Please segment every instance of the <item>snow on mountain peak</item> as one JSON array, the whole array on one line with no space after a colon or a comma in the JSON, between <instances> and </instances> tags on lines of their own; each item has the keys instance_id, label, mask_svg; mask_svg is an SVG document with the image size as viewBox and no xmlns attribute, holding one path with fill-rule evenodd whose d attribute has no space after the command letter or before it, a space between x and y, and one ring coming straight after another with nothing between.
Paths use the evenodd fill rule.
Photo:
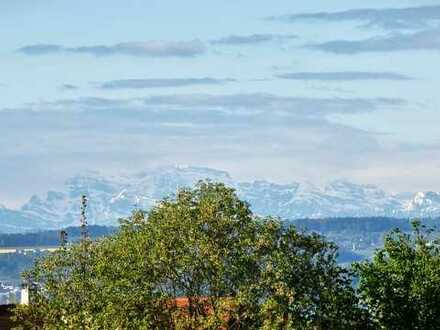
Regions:
<instances>
[{"instance_id":1,"label":"snow on mountain peak","mask_svg":"<svg viewBox=\"0 0 440 330\"><path fill-rule=\"evenodd\" d=\"M33 196L18 212L17 218L34 219L35 225L44 223L46 227L58 227L78 224L80 210L79 203L81 195L86 194L89 200L88 217L90 224L116 225L119 218L128 216L134 208L150 209L158 200L175 193L177 189L194 185L197 181L205 179L224 183L236 189L238 195L249 203L255 214L278 216L285 219L360 216L419 217L440 217L440 193L432 192L420 192L411 197L392 195L373 185L360 185L344 180L335 180L322 187L307 183L280 184L262 180L251 182L240 182L233 180L227 172L201 167L182 166L178 165L158 168L131 175L105 177L93 172L75 176L67 180L62 191L49 191L44 198Z\"/></svg>"},{"instance_id":2,"label":"snow on mountain peak","mask_svg":"<svg viewBox=\"0 0 440 330\"><path fill-rule=\"evenodd\" d=\"M417 192L412 199L407 202L405 207L406 211L415 214L419 213L422 216L426 216L437 215L440 211L440 192Z\"/></svg>"}]
</instances>

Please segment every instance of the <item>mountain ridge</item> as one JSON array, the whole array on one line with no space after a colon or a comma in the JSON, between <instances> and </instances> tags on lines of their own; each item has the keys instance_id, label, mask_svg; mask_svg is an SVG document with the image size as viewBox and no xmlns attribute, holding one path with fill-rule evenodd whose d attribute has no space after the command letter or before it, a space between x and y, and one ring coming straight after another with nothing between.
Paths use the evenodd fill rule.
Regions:
<instances>
[{"instance_id":1,"label":"mountain ridge","mask_svg":"<svg viewBox=\"0 0 440 330\"><path fill-rule=\"evenodd\" d=\"M11 210L4 207L0 209L1 232L12 232L45 229L54 229L77 224L79 216L79 199L81 195L86 194L90 202L88 210L89 223L99 225L116 225L118 218L128 216L134 208L149 209L159 200L176 192L177 189L194 185L197 181L205 179L222 182L236 189L238 195L249 203L254 213L264 216L271 215L284 219L346 217L393 217L397 218L416 217L440 217L440 192L421 192L413 193L411 198L387 193L378 187L368 184L358 184L343 180L334 180L321 187L305 183L292 182L283 184L260 180L249 182L235 181L227 172L203 167L177 166L167 166L131 175L105 177L96 173L88 173L67 179L62 191L48 191L45 197L33 196L19 210Z\"/></svg>"}]
</instances>

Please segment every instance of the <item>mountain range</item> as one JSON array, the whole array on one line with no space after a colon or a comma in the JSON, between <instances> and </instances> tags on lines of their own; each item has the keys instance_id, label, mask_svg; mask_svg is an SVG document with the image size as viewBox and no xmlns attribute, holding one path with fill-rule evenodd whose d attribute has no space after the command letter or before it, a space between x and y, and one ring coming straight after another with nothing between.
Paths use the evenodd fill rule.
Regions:
<instances>
[{"instance_id":1,"label":"mountain range","mask_svg":"<svg viewBox=\"0 0 440 330\"><path fill-rule=\"evenodd\" d=\"M135 208L149 209L159 200L176 192L178 188L191 186L203 179L222 182L236 189L239 196L248 202L255 214L277 216L283 219L345 217L388 217L403 218L414 217L431 218L440 217L440 192L420 192L396 195L388 193L374 185L357 184L342 180L333 181L324 186L319 187L311 184L294 182L287 184L279 184L267 181L240 182L235 180L226 172L207 168L179 166L169 166L131 175L106 177L95 173L90 173L72 177L66 181L64 187L58 191L48 191L45 197L35 195L19 209L10 209L0 206L0 232L19 232L46 229L54 229L78 224L80 195L86 194L89 200L88 217L89 224L116 225L120 217L126 217Z\"/></svg>"}]
</instances>

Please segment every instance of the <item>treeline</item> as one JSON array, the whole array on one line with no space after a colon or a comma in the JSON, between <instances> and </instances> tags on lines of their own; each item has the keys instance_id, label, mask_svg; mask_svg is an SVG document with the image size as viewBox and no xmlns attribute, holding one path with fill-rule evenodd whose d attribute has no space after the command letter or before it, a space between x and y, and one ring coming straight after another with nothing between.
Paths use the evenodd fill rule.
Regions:
<instances>
[{"instance_id":1,"label":"treeline","mask_svg":"<svg viewBox=\"0 0 440 330\"><path fill-rule=\"evenodd\" d=\"M287 223L293 225L298 229L308 232L317 232L325 235L331 232L345 232L360 233L364 234L369 233L385 233L397 228L405 232L411 231L411 219L406 219L383 217L343 217L342 218L308 219L286 220ZM56 230L51 230L47 231L42 231L31 233L9 234L0 234L0 247L25 247L48 246L58 246L60 243L60 231ZM98 238L110 235L118 231L117 227L91 225L89 231L91 238ZM68 234L70 241L76 241L80 236L80 231L79 227L69 227L64 229ZM440 219L423 219L423 224L431 228L437 229Z\"/></svg>"},{"instance_id":2,"label":"treeline","mask_svg":"<svg viewBox=\"0 0 440 330\"><path fill-rule=\"evenodd\" d=\"M50 246L56 246L60 245L60 231L56 230L51 230L49 231L43 231L32 233L10 234L0 234L0 248L17 247L27 247ZM94 239L109 235L115 232L118 229L114 227L98 226L93 225L88 227L90 236ZM68 234L68 240L72 242L77 240L80 235L80 231L79 227L69 227L64 229Z\"/></svg>"},{"instance_id":3,"label":"treeline","mask_svg":"<svg viewBox=\"0 0 440 330\"><path fill-rule=\"evenodd\" d=\"M391 230L398 228L405 232L410 232L412 229L412 219L381 217L343 217L339 218L313 219L301 219L289 221L289 223L294 225L301 230L318 232L324 234L330 232L342 232L340 231L358 233L375 233L388 232ZM432 228L439 227L440 219L427 218L422 220L423 224Z\"/></svg>"}]
</instances>

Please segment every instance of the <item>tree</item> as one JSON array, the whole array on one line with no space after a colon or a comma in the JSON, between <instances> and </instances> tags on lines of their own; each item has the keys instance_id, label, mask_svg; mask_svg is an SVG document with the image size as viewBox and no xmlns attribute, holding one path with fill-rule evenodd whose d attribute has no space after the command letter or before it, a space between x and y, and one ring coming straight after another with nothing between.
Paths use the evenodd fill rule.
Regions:
<instances>
[{"instance_id":1,"label":"tree","mask_svg":"<svg viewBox=\"0 0 440 330\"><path fill-rule=\"evenodd\" d=\"M376 252L373 260L358 264L356 268L359 278L359 293L379 326L385 329L439 329L440 325L440 241L432 236L433 231L427 229L418 221L413 221L413 233L407 234L395 229L385 237L384 247Z\"/></svg>"},{"instance_id":2,"label":"tree","mask_svg":"<svg viewBox=\"0 0 440 330\"><path fill-rule=\"evenodd\" d=\"M95 242L87 242L60 250L41 260L26 275L26 280L38 286L31 305L17 309L17 318L32 328L57 329L63 328L82 329L216 329L220 328L237 329L281 328L290 329L328 329L365 328L368 320L363 310L359 308L351 283L350 274L336 264L336 247L319 236L301 233L275 219L262 219L252 214L248 204L240 200L232 189L217 183L201 182L193 189L181 189L175 197L163 200L148 212L135 210L130 218L122 220L119 232L112 236ZM185 306L179 306L178 298L186 298Z\"/></svg>"}]
</instances>

